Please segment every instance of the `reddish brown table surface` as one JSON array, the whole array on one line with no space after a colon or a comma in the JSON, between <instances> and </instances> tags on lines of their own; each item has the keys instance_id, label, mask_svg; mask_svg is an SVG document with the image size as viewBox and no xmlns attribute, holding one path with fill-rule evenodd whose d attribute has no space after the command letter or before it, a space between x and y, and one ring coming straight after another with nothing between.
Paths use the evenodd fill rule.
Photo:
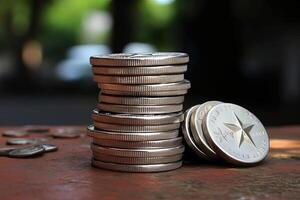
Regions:
<instances>
[{"instance_id":1,"label":"reddish brown table surface","mask_svg":"<svg viewBox=\"0 0 300 200\"><path fill-rule=\"evenodd\" d=\"M212 164L199 163L193 164L184 164L182 168L173 171L158 173L124 173L92 168L90 164L91 153L89 147L90 139L86 137L77 139L55 139L49 138L50 142L59 146L59 151L46 154L40 157L29 159L17 159L0 157L0 200L18 199L27 200L40 199L38 200L58 199L71 200L82 199L86 200L91 199L191 199L273 199L300 199L300 127L292 127L268 128L271 139L271 151L265 162L258 166L247 168L237 168ZM7 138L0 137L0 145L4 145ZM38 137L42 134L35 134L30 137ZM1 132L5 128L0 128ZM84 130L84 127L78 127Z\"/></svg>"}]
</instances>

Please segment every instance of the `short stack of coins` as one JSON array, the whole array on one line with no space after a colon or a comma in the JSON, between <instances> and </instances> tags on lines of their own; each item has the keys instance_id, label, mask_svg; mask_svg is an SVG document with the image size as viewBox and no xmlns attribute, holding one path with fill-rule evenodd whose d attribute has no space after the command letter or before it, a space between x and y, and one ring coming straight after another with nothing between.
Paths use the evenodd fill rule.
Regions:
<instances>
[{"instance_id":1,"label":"short stack of coins","mask_svg":"<svg viewBox=\"0 0 300 200\"><path fill-rule=\"evenodd\" d=\"M182 112L184 99L184 95L190 87L190 82L184 79L184 73L187 69L187 65L189 58L187 54L171 52L169 53L133 54L113 54L102 56L91 56L90 61L92 66L93 76L100 89L99 100L97 107L93 112L92 117L94 124L88 127L88 135L93 138L91 148L93 153L92 164L95 167L119 171L136 172L152 172L172 170L178 168L182 165L182 157L184 150L182 139L179 135L180 124L184 117Z\"/></svg>"}]
</instances>

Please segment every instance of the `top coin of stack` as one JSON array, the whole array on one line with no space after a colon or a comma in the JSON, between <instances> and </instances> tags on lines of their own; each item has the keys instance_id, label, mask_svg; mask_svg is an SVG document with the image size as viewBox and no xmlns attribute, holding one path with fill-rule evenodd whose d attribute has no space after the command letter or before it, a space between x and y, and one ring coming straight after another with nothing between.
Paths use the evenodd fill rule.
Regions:
<instances>
[{"instance_id":1,"label":"top coin of stack","mask_svg":"<svg viewBox=\"0 0 300 200\"><path fill-rule=\"evenodd\" d=\"M93 153L93 158L92 162L93 166L109 169L123 171L143 172L164 171L174 169L180 167L182 163L181 159L184 148L182 144L182 140L178 135L178 130L180 123L183 119L182 106L184 99L184 95L190 87L190 82L184 79L184 73L187 69L187 64L189 60L188 54L183 53L168 52L164 53L134 54L113 54L102 56L92 56L90 59L95 80L101 90L97 107L93 112L92 117L94 122L94 126L88 126L88 133L93 139L92 149Z\"/></svg>"}]
</instances>

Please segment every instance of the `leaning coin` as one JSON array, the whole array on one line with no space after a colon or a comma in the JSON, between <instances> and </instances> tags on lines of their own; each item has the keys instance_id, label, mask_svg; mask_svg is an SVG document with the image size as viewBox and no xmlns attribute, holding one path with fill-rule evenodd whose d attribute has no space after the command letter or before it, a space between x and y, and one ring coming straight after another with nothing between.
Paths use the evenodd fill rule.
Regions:
<instances>
[{"instance_id":1,"label":"leaning coin","mask_svg":"<svg viewBox=\"0 0 300 200\"><path fill-rule=\"evenodd\" d=\"M217 159L217 156L213 149L211 148L207 142L203 132L202 127L203 120L206 115L212 107L221 103L223 103L219 101L209 101L199 105L199 106L192 114L191 118L190 119L190 126L192 135L195 142L198 147L209 157L213 159Z\"/></svg>"},{"instance_id":2,"label":"leaning coin","mask_svg":"<svg viewBox=\"0 0 300 200\"><path fill-rule=\"evenodd\" d=\"M251 165L260 162L267 156L269 149L269 137L262 123L254 115L244 108L234 104L227 103L223 103L215 106L208 112L203 123L203 127L204 133L208 142L215 152L225 160L233 164L240 165Z\"/></svg>"},{"instance_id":3,"label":"leaning coin","mask_svg":"<svg viewBox=\"0 0 300 200\"><path fill-rule=\"evenodd\" d=\"M159 66L164 65L183 64L187 63L189 61L189 57L188 54L184 53L176 52L159 52L155 53L126 53L112 54L95 56L91 56L90 59L90 63L91 65L102 66Z\"/></svg>"},{"instance_id":4,"label":"leaning coin","mask_svg":"<svg viewBox=\"0 0 300 200\"><path fill-rule=\"evenodd\" d=\"M50 128L48 126L32 125L27 125L23 127L24 130L30 133L45 133L50 131Z\"/></svg>"},{"instance_id":5,"label":"leaning coin","mask_svg":"<svg viewBox=\"0 0 300 200\"><path fill-rule=\"evenodd\" d=\"M176 138L163 140L147 141L132 142L128 141L114 140L109 140L93 138L93 142L94 144L106 147L121 148L128 148L132 149L143 148L163 148L174 147L182 145L182 138L180 137Z\"/></svg>"},{"instance_id":6,"label":"leaning coin","mask_svg":"<svg viewBox=\"0 0 300 200\"><path fill-rule=\"evenodd\" d=\"M123 164L147 164L158 164L169 163L178 161L182 160L183 154L179 154L170 156L158 157L144 157L146 158L140 157L125 157L113 156L104 154L100 154L95 152L93 154L93 158L100 161L107 162Z\"/></svg>"},{"instance_id":7,"label":"leaning coin","mask_svg":"<svg viewBox=\"0 0 300 200\"><path fill-rule=\"evenodd\" d=\"M30 157L43 154L45 151L43 145L32 145L34 146L23 147L25 148L20 148L10 151L8 154L9 157L22 158L26 157Z\"/></svg>"},{"instance_id":8,"label":"leaning coin","mask_svg":"<svg viewBox=\"0 0 300 200\"><path fill-rule=\"evenodd\" d=\"M190 88L190 83L188 80L184 80L180 82L171 83L159 84L154 84L136 85L132 85L116 84L112 84L100 83L99 85L101 89L108 90L126 91L133 92L131 91L143 92L150 91L148 92L163 91L182 90L186 90Z\"/></svg>"},{"instance_id":9,"label":"leaning coin","mask_svg":"<svg viewBox=\"0 0 300 200\"><path fill-rule=\"evenodd\" d=\"M159 125L166 124L179 123L183 121L183 113L181 112L167 114L151 115L137 115L127 114L109 113L101 111L102 110L94 109L92 115L92 119L95 121L105 123L119 124L128 125Z\"/></svg>"},{"instance_id":10,"label":"leaning coin","mask_svg":"<svg viewBox=\"0 0 300 200\"><path fill-rule=\"evenodd\" d=\"M51 136L55 138L76 138L80 137L81 133L81 131L77 129L71 128L60 128L51 133Z\"/></svg>"},{"instance_id":11,"label":"leaning coin","mask_svg":"<svg viewBox=\"0 0 300 200\"><path fill-rule=\"evenodd\" d=\"M184 75L182 74L177 74L173 75L163 75L143 76L114 76L98 75L94 75L93 78L95 82L100 83L122 84L155 84L166 83L179 82L184 80Z\"/></svg>"},{"instance_id":12,"label":"leaning coin","mask_svg":"<svg viewBox=\"0 0 300 200\"><path fill-rule=\"evenodd\" d=\"M115 156L126 157L152 157L169 156L179 154L184 152L184 147L183 145L175 147L164 148L146 149L128 149L118 148L104 147L93 144L91 144L91 148L93 152L101 153Z\"/></svg>"},{"instance_id":13,"label":"leaning coin","mask_svg":"<svg viewBox=\"0 0 300 200\"><path fill-rule=\"evenodd\" d=\"M146 106L136 106L122 105L112 104L102 103L98 103L97 108L98 106L98 109L110 112L120 113L137 114L162 114L178 112L182 111L183 107L183 105L181 104L170 105Z\"/></svg>"},{"instance_id":14,"label":"leaning coin","mask_svg":"<svg viewBox=\"0 0 300 200\"><path fill-rule=\"evenodd\" d=\"M29 133L25 131L15 130L7 130L2 132L2 136L9 137L21 137L28 136L29 134Z\"/></svg>"},{"instance_id":15,"label":"leaning coin","mask_svg":"<svg viewBox=\"0 0 300 200\"><path fill-rule=\"evenodd\" d=\"M99 122L94 121L94 126L99 129L110 131L127 132L147 132L166 131L175 130L179 128L180 127L180 123L165 124L159 125L138 125L134 126L130 125L114 124L105 123Z\"/></svg>"},{"instance_id":16,"label":"leaning coin","mask_svg":"<svg viewBox=\"0 0 300 200\"><path fill-rule=\"evenodd\" d=\"M42 144L43 148L44 146L45 152L51 152L59 150L57 149L59 148L55 145L49 144Z\"/></svg>"},{"instance_id":17,"label":"leaning coin","mask_svg":"<svg viewBox=\"0 0 300 200\"><path fill-rule=\"evenodd\" d=\"M178 74L183 73L187 71L187 65L164 65L160 66L156 66L138 67L123 67L125 66L120 67L94 66L92 68L93 74L110 75L159 75L174 74Z\"/></svg>"},{"instance_id":18,"label":"leaning coin","mask_svg":"<svg viewBox=\"0 0 300 200\"><path fill-rule=\"evenodd\" d=\"M0 156L8 156L8 153L13 150L17 148L9 147L0 147Z\"/></svg>"},{"instance_id":19,"label":"leaning coin","mask_svg":"<svg viewBox=\"0 0 300 200\"><path fill-rule=\"evenodd\" d=\"M139 165L131 165L121 164L111 163L99 161L93 159L92 162L92 166L95 167L100 168L117 171L130 172L157 172L168 171L176 169L181 167L182 165L182 161L170 163L163 164L159 164Z\"/></svg>"},{"instance_id":20,"label":"leaning coin","mask_svg":"<svg viewBox=\"0 0 300 200\"><path fill-rule=\"evenodd\" d=\"M154 105L181 104L184 102L184 96L163 97L130 97L118 96L114 96L102 94L100 92L99 97L99 102L103 102L112 104L131 105Z\"/></svg>"},{"instance_id":21,"label":"leaning coin","mask_svg":"<svg viewBox=\"0 0 300 200\"><path fill-rule=\"evenodd\" d=\"M108 90L102 89L101 92L105 94L111 95L122 96L122 95L127 96L143 96L147 97L154 96L152 97L160 96L158 97L167 96L176 96L183 95L187 93L187 90L180 90L162 91L132 91ZM101 87L98 83L98 87L101 88Z\"/></svg>"},{"instance_id":22,"label":"leaning coin","mask_svg":"<svg viewBox=\"0 0 300 200\"><path fill-rule=\"evenodd\" d=\"M13 138L15 139L10 139L6 141L6 144L9 145L18 145L33 144L46 142L49 141L45 138Z\"/></svg>"},{"instance_id":23,"label":"leaning coin","mask_svg":"<svg viewBox=\"0 0 300 200\"><path fill-rule=\"evenodd\" d=\"M206 154L202 152L196 144L190 132L190 118L192 114L199 106L200 105L197 105L192 107L185 112L184 122L182 125L182 132L185 140L187 144L193 151L195 153L200 157L205 159L208 160L209 160L209 158Z\"/></svg>"},{"instance_id":24,"label":"leaning coin","mask_svg":"<svg viewBox=\"0 0 300 200\"><path fill-rule=\"evenodd\" d=\"M152 132L146 132L148 133L140 132L131 133L121 132L113 132L100 130L96 130L93 126L88 126L87 131L87 135L94 138L105 139L110 140L114 140L133 141L140 141L157 140L161 140L170 139L178 137L178 130L167 131L163 131L159 132L160 131Z\"/></svg>"}]
</instances>

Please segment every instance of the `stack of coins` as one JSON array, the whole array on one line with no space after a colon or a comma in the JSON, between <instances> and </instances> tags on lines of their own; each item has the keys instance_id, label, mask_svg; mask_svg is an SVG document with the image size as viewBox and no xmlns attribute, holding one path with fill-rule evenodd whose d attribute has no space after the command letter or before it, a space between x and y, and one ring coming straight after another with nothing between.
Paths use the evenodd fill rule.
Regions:
<instances>
[{"instance_id":1,"label":"stack of coins","mask_svg":"<svg viewBox=\"0 0 300 200\"><path fill-rule=\"evenodd\" d=\"M94 125L88 127L88 133L93 139L91 147L93 153L92 164L95 167L120 171L139 172L145 172L166 171L178 168L182 165L182 156L184 149L178 130L184 117L182 112L184 99L184 95L190 87L190 82L184 79L184 73L187 69L187 65L189 58L187 54L183 53L153 53L151 54L113 54L102 56L93 56L89 59L92 66L94 78L101 90L99 96L99 102L92 115Z\"/></svg>"},{"instance_id":2,"label":"stack of coins","mask_svg":"<svg viewBox=\"0 0 300 200\"><path fill-rule=\"evenodd\" d=\"M185 139L189 147L201 158L208 160L224 160L235 165L252 165L260 162L267 156L269 149L269 137L262 123L250 112L244 108L234 104L217 101L211 101L198 105L194 106L186 111L184 122L182 125L182 131Z\"/></svg>"}]
</instances>

